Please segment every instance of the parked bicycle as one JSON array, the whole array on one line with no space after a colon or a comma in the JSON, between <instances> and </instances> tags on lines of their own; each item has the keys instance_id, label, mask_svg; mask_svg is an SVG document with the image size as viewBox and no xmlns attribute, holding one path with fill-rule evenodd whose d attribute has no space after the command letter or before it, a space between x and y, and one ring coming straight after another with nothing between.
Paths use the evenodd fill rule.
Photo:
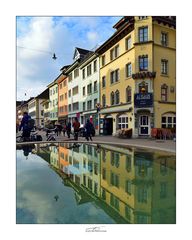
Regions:
<instances>
[{"instance_id":1,"label":"parked bicycle","mask_svg":"<svg viewBox=\"0 0 192 240\"><path fill-rule=\"evenodd\" d=\"M55 128L53 129L46 129L46 134L47 138L46 141L56 141L56 135Z\"/></svg>"}]
</instances>

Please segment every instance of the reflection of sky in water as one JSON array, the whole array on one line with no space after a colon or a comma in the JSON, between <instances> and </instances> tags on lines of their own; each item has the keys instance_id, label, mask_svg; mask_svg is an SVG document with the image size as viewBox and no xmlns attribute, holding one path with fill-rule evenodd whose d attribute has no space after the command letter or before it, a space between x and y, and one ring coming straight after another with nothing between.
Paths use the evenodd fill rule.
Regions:
<instances>
[{"instance_id":1,"label":"reflection of sky in water","mask_svg":"<svg viewBox=\"0 0 192 240\"><path fill-rule=\"evenodd\" d=\"M90 146L81 145L79 148L67 150L64 146L57 147L53 146L42 150L41 148L35 149L37 155L30 152L27 157L23 155L23 150L17 150L17 208L16 213L17 219L17 223L90 223L135 223L175 223L175 198L176 194L175 169L175 156L171 154L155 152L156 153L133 148L129 149L116 148L111 146L109 151L104 145L105 155L102 148L96 153L96 149ZM63 180L56 171L60 167L66 174L62 174ZM95 183L97 190L97 198L94 197ZM84 176L86 176L87 182L84 184ZM106 173L104 174L103 169L105 167ZM108 175L104 180L103 175Z\"/></svg>"},{"instance_id":2,"label":"reflection of sky in water","mask_svg":"<svg viewBox=\"0 0 192 240\"><path fill-rule=\"evenodd\" d=\"M64 185L61 178L49 167L47 162L43 161L40 157L35 155L29 154L28 159L24 158L22 151L18 150L17 153L17 217L17 223L115 223L103 210L96 207L94 203L91 202L80 205L77 205L73 189ZM56 202L55 196L59 197Z\"/></svg>"}]
</instances>

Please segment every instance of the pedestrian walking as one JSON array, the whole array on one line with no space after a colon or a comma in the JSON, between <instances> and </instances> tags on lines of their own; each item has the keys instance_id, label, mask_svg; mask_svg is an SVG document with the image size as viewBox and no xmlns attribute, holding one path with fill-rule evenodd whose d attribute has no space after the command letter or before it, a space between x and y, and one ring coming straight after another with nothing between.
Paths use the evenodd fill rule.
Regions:
<instances>
[{"instance_id":1,"label":"pedestrian walking","mask_svg":"<svg viewBox=\"0 0 192 240\"><path fill-rule=\"evenodd\" d=\"M66 130L68 138L70 138L71 130L71 122L69 121L66 126Z\"/></svg>"},{"instance_id":2,"label":"pedestrian walking","mask_svg":"<svg viewBox=\"0 0 192 240\"><path fill-rule=\"evenodd\" d=\"M77 117L76 117L73 123L74 133L74 140L78 140L78 136L80 128L80 124Z\"/></svg>"},{"instance_id":3,"label":"pedestrian walking","mask_svg":"<svg viewBox=\"0 0 192 240\"><path fill-rule=\"evenodd\" d=\"M64 124L63 127L63 136L65 136L66 130L66 124Z\"/></svg>"},{"instance_id":4,"label":"pedestrian walking","mask_svg":"<svg viewBox=\"0 0 192 240\"><path fill-rule=\"evenodd\" d=\"M93 125L88 118L87 121L85 125L85 129L86 131L85 136L87 141L89 141L89 138L92 142L92 137L93 129L94 129Z\"/></svg>"}]
</instances>

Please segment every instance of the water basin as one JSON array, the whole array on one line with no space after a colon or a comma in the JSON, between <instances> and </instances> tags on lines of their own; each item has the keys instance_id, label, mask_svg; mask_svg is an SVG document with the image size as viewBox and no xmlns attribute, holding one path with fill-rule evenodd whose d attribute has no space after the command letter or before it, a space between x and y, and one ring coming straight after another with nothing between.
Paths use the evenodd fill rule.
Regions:
<instances>
[{"instance_id":1,"label":"water basin","mask_svg":"<svg viewBox=\"0 0 192 240\"><path fill-rule=\"evenodd\" d=\"M19 224L52 224L127 224L131 223L136 224L152 224L161 223L165 224L176 223L176 159L175 154L161 151L150 151L133 147L127 148L105 145L93 145L73 143L57 143L53 144L39 144L17 145L16 164L16 222Z\"/></svg>"}]
</instances>

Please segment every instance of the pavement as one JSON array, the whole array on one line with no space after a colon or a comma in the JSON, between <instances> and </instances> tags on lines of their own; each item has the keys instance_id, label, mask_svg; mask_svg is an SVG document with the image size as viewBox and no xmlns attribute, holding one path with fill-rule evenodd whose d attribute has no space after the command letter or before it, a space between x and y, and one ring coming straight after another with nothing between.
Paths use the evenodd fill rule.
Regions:
<instances>
[{"instance_id":1,"label":"pavement","mask_svg":"<svg viewBox=\"0 0 192 240\"><path fill-rule=\"evenodd\" d=\"M176 142L172 140L163 140L147 138L138 138L124 139L113 136L100 136L102 135L93 137L93 139L92 143L105 144L122 146L127 147L131 146L134 147L138 147L150 149L155 149L164 151L168 151L174 153L176 153ZM67 138L67 136L63 136L63 133L60 134L62 135L56 136L56 142L73 142L75 141L72 134L70 139ZM47 142L46 139L46 132L44 131L38 131L38 135L39 133L42 137L43 139L42 143ZM87 140L83 137L79 137L78 142L81 143L87 142ZM18 135L22 134L21 133L21 132L17 134ZM33 142L36 143L38 142Z\"/></svg>"}]
</instances>

